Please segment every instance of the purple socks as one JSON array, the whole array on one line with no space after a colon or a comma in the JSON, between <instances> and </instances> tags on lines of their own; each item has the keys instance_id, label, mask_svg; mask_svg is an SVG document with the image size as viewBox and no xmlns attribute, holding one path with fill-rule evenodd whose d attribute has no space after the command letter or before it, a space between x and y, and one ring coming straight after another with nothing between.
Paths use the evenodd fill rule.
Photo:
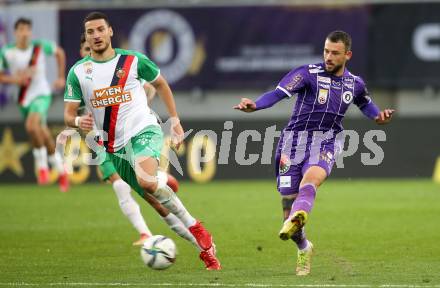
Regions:
<instances>
[{"instance_id":1,"label":"purple socks","mask_svg":"<svg viewBox=\"0 0 440 288\"><path fill-rule=\"evenodd\" d=\"M292 235L291 239L295 242L298 248L299 249L301 250L306 248L307 246L307 240L305 232L304 227Z\"/></svg>"},{"instance_id":2,"label":"purple socks","mask_svg":"<svg viewBox=\"0 0 440 288\"><path fill-rule=\"evenodd\" d=\"M289 217L293 215L294 213L295 212L301 210L305 211L309 214L311 212L315 199L316 193L316 189L314 185L309 183L304 185L300 187L298 195L293 204Z\"/></svg>"}]
</instances>

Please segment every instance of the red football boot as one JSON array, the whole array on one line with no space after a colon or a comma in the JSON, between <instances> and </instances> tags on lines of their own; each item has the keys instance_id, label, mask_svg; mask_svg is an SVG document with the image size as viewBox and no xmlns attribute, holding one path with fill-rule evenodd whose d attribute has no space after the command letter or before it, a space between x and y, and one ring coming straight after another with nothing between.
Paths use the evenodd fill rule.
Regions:
<instances>
[{"instance_id":1,"label":"red football boot","mask_svg":"<svg viewBox=\"0 0 440 288\"><path fill-rule=\"evenodd\" d=\"M69 180L67 171L64 171L64 173L60 174L58 180L59 188L61 192L66 192L68 191L70 186L69 184Z\"/></svg>"},{"instance_id":2,"label":"red football boot","mask_svg":"<svg viewBox=\"0 0 440 288\"><path fill-rule=\"evenodd\" d=\"M197 221L194 225L188 228L191 233L195 238L197 242L201 249L205 251L209 250L212 246L212 237L208 231L204 228L200 222L201 221Z\"/></svg>"},{"instance_id":3,"label":"red football boot","mask_svg":"<svg viewBox=\"0 0 440 288\"><path fill-rule=\"evenodd\" d=\"M207 270L221 270L221 265L218 259L216 258L214 244L211 248L211 249L204 251L200 252L200 256L199 254L200 259L204 262Z\"/></svg>"},{"instance_id":4,"label":"red football boot","mask_svg":"<svg viewBox=\"0 0 440 288\"><path fill-rule=\"evenodd\" d=\"M38 171L38 176L37 181L39 185L47 185L49 182L49 172L48 168L40 168Z\"/></svg>"}]
</instances>

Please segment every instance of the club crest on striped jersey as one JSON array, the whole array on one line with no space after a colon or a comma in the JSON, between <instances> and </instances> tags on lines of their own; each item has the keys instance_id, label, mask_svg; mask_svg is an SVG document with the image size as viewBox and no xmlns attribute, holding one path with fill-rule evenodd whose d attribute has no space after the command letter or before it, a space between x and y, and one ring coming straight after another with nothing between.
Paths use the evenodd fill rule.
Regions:
<instances>
[{"instance_id":1,"label":"club crest on striped jersey","mask_svg":"<svg viewBox=\"0 0 440 288\"><path fill-rule=\"evenodd\" d=\"M318 102L319 104L323 104L326 103L328 96L328 94L329 90L325 89L319 89L318 98Z\"/></svg>"},{"instance_id":2,"label":"club crest on striped jersey","mask_svg":"<svg viewBox=\"0 0 440 288\"><path fill-rule=\"evenodd\" d=\"M106 87L106 88L94 90L93 93L94 98L91 98L90 101L93 108L99 108L116 105L132 101L131 91L124 91L124 90L122 85L115 85L117 86Z\"/></svg>"},{"instance_id":3,"label":"club crest on striped jersey","mask_svg":"<svg viewBox=\"0 0 440 288\"><path fill-rule=\"evenodd\" d=\"M93 70L93 66L92 62L87 62L83 64L85 74L92 74Z\"/></svg>"},{"instance_id":4,"label":"club crest on striped jersey","mask_svg":"<svg viewBox=\"0 0 440 288\"><path fill-rule=\"evenodd\" d=\"M125 77L126 73L124 69L123 68L119 68L116 72L116 77L120 79Z\"/></svg>"}]
</instances>

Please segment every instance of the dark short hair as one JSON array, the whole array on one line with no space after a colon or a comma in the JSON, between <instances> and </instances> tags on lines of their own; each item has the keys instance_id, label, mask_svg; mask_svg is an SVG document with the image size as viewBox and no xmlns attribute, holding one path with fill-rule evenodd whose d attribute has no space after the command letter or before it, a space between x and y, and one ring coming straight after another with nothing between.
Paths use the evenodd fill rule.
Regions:
<instances>
[{"instance_id":1,"label":"dark short hair","mask_svg":"<svg viewBox=\"0 0 440 288\"><path fill-rule=\"evenodd\" d=\"M17 29L19 25L30 25L28 26L32 27L32 21L30 19L21 17L22 18L17 19L14 25L14 27L15 31Z\"/></svg>"},{"instance_id":2,"label":"dark short hair","mask_svg":"<svg viewBox=\"0 0 440 288\"><path fill-rule=\"evenodd\" d=\"M81 47L85 42L86 40L85 36L85 33L81 33L80 39L80 43Z\"/></svg>"},{"instance_id":3,"label":"dark short hair","mask_svg":"<svg viewBox=\"0 0 440 288\"><path fill-rule=\"evenodd\" d=\"M90 13L85 17L83 21L83 25L85 26L85 23L89 21L95 20L104 19L108 26L111 26L107 15L101 12L95 11Z\"/></svg>"},{"instance_id":4,"label":"dark short hair","mask_svg":"<svg viewBox=\"0 0 440 288\"><path fill-rule=\"evenodd\" d=\"M346 49L346 51L350 51L351 50L352 42L351 36L347 33L343 31L337 30L327 34L329 35L325 38L335 43L338 42L342 42L344 45Z\"/></svg>"}]
</instances>

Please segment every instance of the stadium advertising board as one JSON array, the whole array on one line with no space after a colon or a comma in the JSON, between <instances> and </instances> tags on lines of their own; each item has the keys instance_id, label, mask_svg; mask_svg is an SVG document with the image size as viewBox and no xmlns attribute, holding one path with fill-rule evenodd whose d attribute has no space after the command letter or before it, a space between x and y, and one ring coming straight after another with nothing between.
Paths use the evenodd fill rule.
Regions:
<instances>
[{"instance_id":1,"label":"stadium advertising board","mask_svg":"<svg viewBox=\"0 0 440 288\"><path fill-rule=\"evenodd\" d=\"M362 6L339 8L300 7L280 6L248 7L204 7L153 9L111 9L103 10L109 17L116 32L113 41L113 47L127 48L143 52L159 65L162 72L174 88L188 90L196 88L207 89L240 89L265 88L277 82L286 72L299 65L321 62L323 40L328 33L337 29L343 29L351 34L354 41L353 48L358 56L354 58L350 66L354 73L362 75L366 74L366 46L368 10ZM72 66L78 58L79 37L83 29L82 20L89 10L61 10L59 19L61 27L60 43L66 50L68 57L68 67Z\"/></svg>"},{"instance_id":2,"label":"stadium advertising board","mask_svg":"<svg viewBox=\"0 0 440 288\"><path fill-rule=\"evenodd\" d=\"M274 164L273 155L282 129L285 123L281 121L227 121L185 121L184 126L188 134L181 148L177 152L165 146L162 152L161 166L168 169L179 179L187 179L198 182L205 182L218 179L253 179L274 178ZM391 125L379 127L364 119L347 119L344 126L347 132L342 158L337 160L331 176L344 178L369 177L432 177L436 160L440 155L437 143L440 143L440 137L438 133L428 139L424 131L436 131L438 119L415 119L400 119ZM32 152L22 124L0 125L0 178L2 183L31 182L35 181ZM87 165L86 158L90 150L83 137L79 137L66 145L66 161L72 168L71 182L75 184L97 180L97 165ZM65 127L60 124L52 127L52 133L57 134ZM54 170L50 177L53 182L58 178ZM412 131L410 137L407 131Z\"/></svg>"},{"instance_id":3,"label":"stadium advertising board","mask_svg":"<svg viewBox=\"0 0 440 288\"><path fill-rule=\"evenodd\" d=\"M436 11L440 10L440 3L421 3L420 4L376 5L372 7L369 43L369 56L371 64L369 68L369 76L370 84L386 88L419 88L427 85L437 87L439 86L438 75L438 69L440 62L440 14Z\"/></svg>"}]
</instances>

